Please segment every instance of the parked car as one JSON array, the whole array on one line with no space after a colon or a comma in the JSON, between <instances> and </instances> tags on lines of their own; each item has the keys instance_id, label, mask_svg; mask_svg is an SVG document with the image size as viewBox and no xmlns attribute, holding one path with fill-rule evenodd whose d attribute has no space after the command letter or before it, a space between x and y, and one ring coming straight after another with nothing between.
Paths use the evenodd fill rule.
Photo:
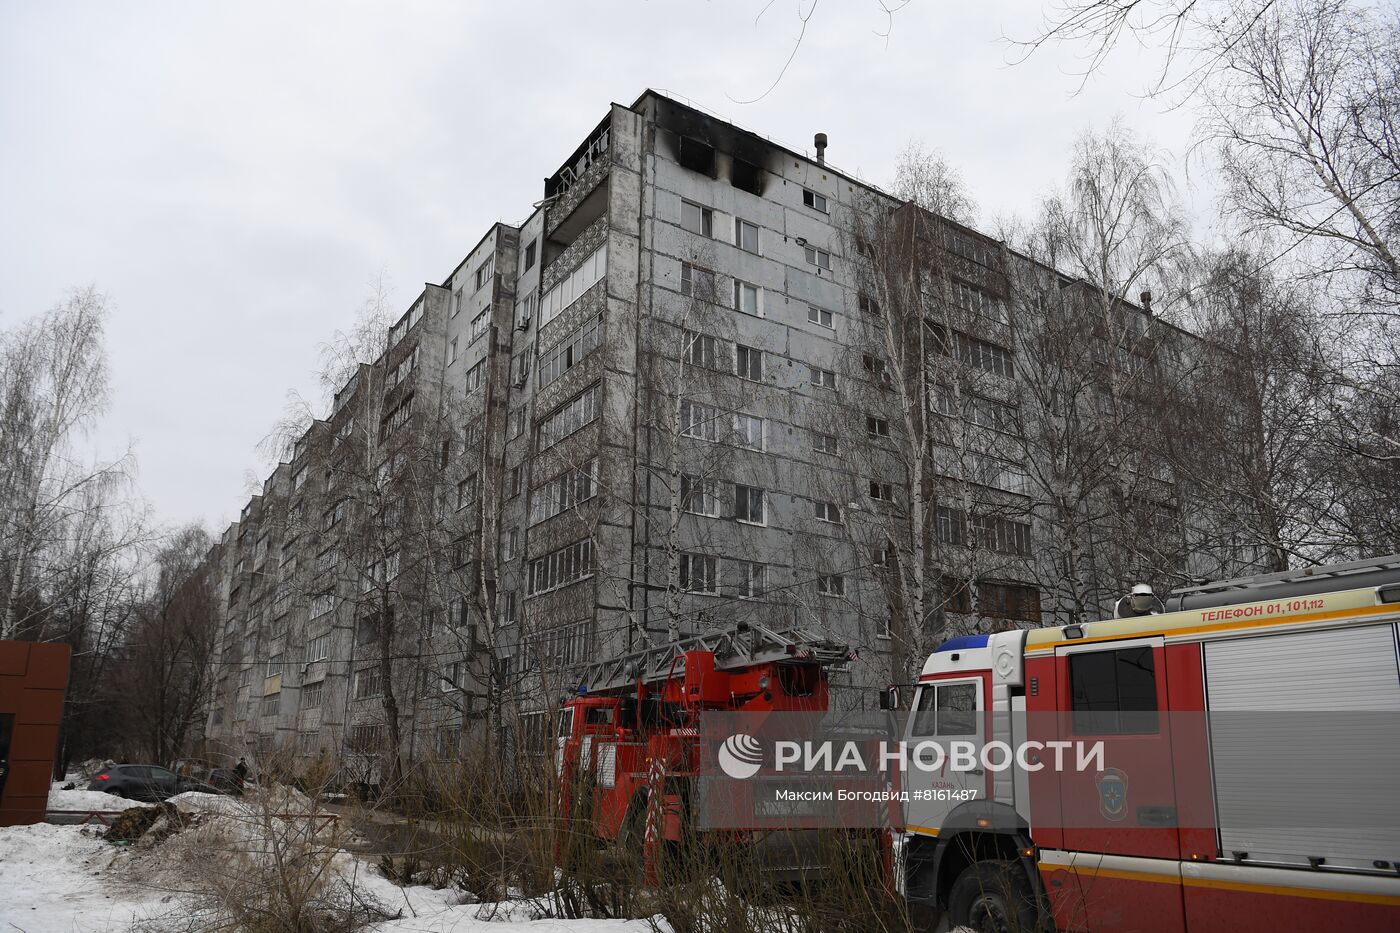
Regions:
<instances>
[{"instance_id":1,"label":"parked car","mask_svg":"<svg viewBox=\"0 0 1400 933\"><path fill-rule=\"evenodd\" d=\"M193 791L215 794L223 792L215 784L193 777L184 777L160 766L133 764L118 764L102 770L90 782L88 790L105 792L128 799L147 801L162 801L181 793Z\"/></svg>"}]
</instances>

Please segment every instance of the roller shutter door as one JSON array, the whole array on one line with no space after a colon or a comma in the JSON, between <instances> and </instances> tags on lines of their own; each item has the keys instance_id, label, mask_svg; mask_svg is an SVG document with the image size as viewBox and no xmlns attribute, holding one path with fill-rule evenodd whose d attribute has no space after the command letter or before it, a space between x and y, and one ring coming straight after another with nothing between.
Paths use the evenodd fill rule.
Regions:
<instances>
[{"instance_id":1,"label":"roller shutter door","mask_svg":"<svg viewBox=\"0 0 1400 933\"><path fill-rule=\"evenodd\" d=\"M1400 666L1395 625L1374 625L1341 630L1273 635L1206 643L1205 669L1220 842L1223 857L1244 851L1250 860L1307 865L1310 859L1323 859L1326 866L1373 869L1373 860L1394 860L1400 852L1400 794L1395 793L1400 770Z\"/></svg>"}]
</instances>

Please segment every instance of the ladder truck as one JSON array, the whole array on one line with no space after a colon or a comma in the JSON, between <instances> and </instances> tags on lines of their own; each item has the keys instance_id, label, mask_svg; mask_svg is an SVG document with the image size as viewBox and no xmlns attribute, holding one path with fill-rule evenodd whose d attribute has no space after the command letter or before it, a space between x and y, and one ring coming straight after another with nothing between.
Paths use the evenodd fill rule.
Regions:
<instances>
[{"instance_id":1,"label":"ladder truck","mask_svg":"<svg viewBox=\"0 0 1400 933\"><path fill-rule=\"evenodd\" d=\"M1142 587L1128 615L1090 623L959 637L940 645L924 663L903 729L906 745L930 736L963 739L989 755L993 742L1021 750L1009 768L971 767L955 772L906 771L904 827L894 835L896 879L909 901L939 907L951 922L983 930L1195 933L1291 930L1400 931L1400 555L1179 589L1162 602ZM1047 748L1073 741L1101 742L1105 755L1083 767L1049 767Z\"/></svg>"},{"instance_id":2,"label":"ladder truck","mask_svg":"<svg viewBox=\"0 0 1400 933\"><path fill-rule=\"evenodd\" d=\"M560 790L560 812L565 820L584 821L595 837L642 855L648 881L654 881L658 856L665 843L679 843L693 831L693 794L701 763L699 721L705 711L756 713L826 712L828 701L828 674L856 658L854 650L800 628L776 631L750 623L674 641L590 665L582 672L577 695L565 702L560 713L555 761ZM744 838L743 830L727 830L735 840Z\"/></svg>"}]
</instances>

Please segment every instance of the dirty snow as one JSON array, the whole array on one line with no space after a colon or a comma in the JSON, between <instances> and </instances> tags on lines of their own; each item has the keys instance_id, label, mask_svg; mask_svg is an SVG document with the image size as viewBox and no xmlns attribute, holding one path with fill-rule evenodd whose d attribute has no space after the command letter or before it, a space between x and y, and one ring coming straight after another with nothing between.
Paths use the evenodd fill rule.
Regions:
<instances>
[{"instance_id":1,"label":"dirty snow","mask_svg":"<svg viewBox=\"0 0 1400 933\"><path fill-rule=\"evenodd\" d=\"M95 811L113 812L144 805L139 802L130 801L101 791L91 791L84 789L64 790L62 783L54 782L49 791L47 807L49 811L60 810Z\"/></svg>"},{"instance_id":2,"label":"dirty snow","mask_svg":"<svg viewBox=\"0 0 1400 933\"><path fill-rule=\"evenodd\" d=\"M28 933L56 933L125 931L133 921L161 907L161 894L146 889L118 888L111 882L120 878L129 854L101 840L98 828L40 824L0 828L0 921L0 930L18 929Z\"/></svg>"},{"instance_id":3,"label":"dirty snow","mask_svg":"<svg viewBox=\"0 0 1400 933\"><path fill-rule=\"evenodd\" d=\"M139 881L141 860L150 857L150 848L114 846L100 838L100 827L41 825L0 828L0 930L18 929L24 933L114 933L128 929L133 921L180 910L175 896ZM528 905L515 903L498 905L462 904L459 893L422 886L401 887L383 877L370 861L342 852L335 858L338 873L403 917L369 927L375 933L641 933L651 929L647 921L585 920L531 920ZM201 794L184 794L172 799L185 810L199 808L226 816L247 805L230 798Z\"/></svg>"}]
</instances>

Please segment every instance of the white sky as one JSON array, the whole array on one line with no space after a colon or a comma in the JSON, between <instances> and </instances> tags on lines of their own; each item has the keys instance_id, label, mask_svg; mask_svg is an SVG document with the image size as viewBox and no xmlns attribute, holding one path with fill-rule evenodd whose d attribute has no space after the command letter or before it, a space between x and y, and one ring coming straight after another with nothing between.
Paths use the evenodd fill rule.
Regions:
<instances>
[{"instance_id":1,"label":"white sky","mask_svg":"<svg viewBox=\"0 0 1400 933\"><path fill-rule=\"evenodd\" d=\"M1040 0L915 0L895 17L888 41L875 33L887 24L875 0L827 0L819 5L797 57L778 87L756 104L789 55L799 24L794 0L777 0L757 24L758 0L534 2L71 3L0 0L0 329L50 307L71 287L95 282L116 304L107 332L114 397L97 442L110 451L134 444L141 488L161 522L203 521L218 533L247 499L249 479L270 469L255 448L281 414L291 389L314 395L320 347L351 320L382 269L404 309L426 282L442 280L493 221L524 219L550 175L615 101L630 104L646 86L672 91L799 150L820 130L830 135L829 162L875 183L888 183L899 149L919 138L964 172L983 219L1033 211L1038 197L1063 177L1073 136L1118 114L1160 146L1182 152L1191 116L1139 99L1152 66L1126 51L1079 94L1074 50L1054 47L1017 66L1002 34L1027 35L1041 21Z\"/></svg>"}]
</instances>

